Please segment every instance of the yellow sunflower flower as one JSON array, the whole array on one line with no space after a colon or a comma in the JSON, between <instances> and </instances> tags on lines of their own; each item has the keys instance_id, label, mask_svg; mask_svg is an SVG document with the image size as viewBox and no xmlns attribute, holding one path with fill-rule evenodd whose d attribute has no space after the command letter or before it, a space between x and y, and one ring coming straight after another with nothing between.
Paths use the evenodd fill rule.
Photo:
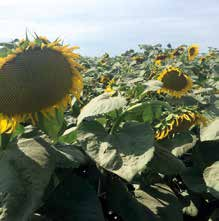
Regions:
<instances>
[{"instance_id":1,"label":"yellow sunflower flower","mask_svg":"<svg viewBox=\"0 0 219 221\"><path fill-rule=\"evenodd\" d=\"M193 61L198 54L199 52L199 46L195 44L192 44L192 45L188 47L188 59L189 61Z\"/></svg>"},{"instance_id":2,"label":"yellow sunflower flower","mask_svg":"<svg viewBox=\"0 0 219 221\"><path fill-rule=\"evenodd\" d=\"M161 140L168 137L168 136L173 135L177 133L184 132L188 130L193 126L197 125L201 125L201 124L205 126L207 123L207 119L202 115L196 112L191 111L187 111L187 112L179 114L180 115L175 116L170 120L166 122L165 122L164 126L159 127L161 128L156 129L155 135L155 139L157 140Z\"/></svg>"},{"instance_id":3,"label":"yellow sunflower flower","mask_svg":"<svg viewBox=\"0 0 219 221\"><path fill-rule=\"evenodd\" d=\"M155 64L158 66L162 65L161 64L161 60L155 60Z\"/></svg>"},{"instance_id":4,"label":"yellow sunflower flower","mask_svg":"<svg viewBox=\"0 0 219 221\"><path fill-rule=\"evenodd\" d=\"M105 89L104 92L107 93L115 93L115 91L112 87L112 85L115 83L115 79L111 79L108 83L108 84Z\"/></svg>"},{"instance_id":5,"label":"yellow sunflower flower","mask_svg":"<svg viewBox=\"0 0 219 221\"><path fill-rule=\"evenodd\" d=\"M54 114L56 109L65 109L70 102L72 95L79 99L83 86L82 78L79 72L81 68L79 64L75 61L80 57L72 51L77 47L70 47L67 45L61 45L59 40L52 42L47 41L45 38L37 38L33 41L22 41L19 43L17 48L4 58L0 58L0 133L11 133L19 122L30 119L37 120L37 113L41 112L45 116Z\"/></svg>"},{"instance_id":6,"label":"yellow sunflower flower","mask_svg":"<svg viewBox=\"0 0 219 221\"><path fill-rule=\"evenodd\" d=\"M163 82L163 87L156 92L161 93L166 93L174 97L179 98L188 92L192 87L192 80L188 75L184 73L178 68L170 66L163 70L159 75L157 79Z\"/></svg>"},{"instance_id":7,"label":"yellow sunflower flower","mask_svg":"<svg viewBox=\"0 0 219 221\"><path fill-rule=\"evenodd\" d=\"M114 93L116 91L109 85L105 88L104 92L107 93Z\"/></svg>"}]
</instances>

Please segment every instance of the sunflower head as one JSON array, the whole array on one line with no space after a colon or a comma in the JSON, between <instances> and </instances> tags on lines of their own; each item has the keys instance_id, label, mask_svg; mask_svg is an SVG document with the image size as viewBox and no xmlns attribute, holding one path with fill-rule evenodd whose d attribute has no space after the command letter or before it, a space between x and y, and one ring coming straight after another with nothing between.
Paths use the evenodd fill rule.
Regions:
<instances>
[{"instance_id":1,"label":"sunflower head","mask_svg":"<svg viewBox=\"0 0 219 221\"><path fill-rule=\"evenodd\" d=\"M131 60L138 62L143 62L145 60L144 56L136 55L137 56L133 56L132 55Z\"/></svg>"},{"instance_id":2,"label":"sunflower head","mask_svg":"<svg viewBox=\"0 0 219 221\"><path fill-rule=\"evenodd\" d=\"M171 56L172 58L177 57L183 54L184 50L185 52L185 48L183 45L178 47L172 51Z\"/></svg>"},{"instance_id":3,"label":"sunflower head","mask_svg":"<svg viewBox=\"0 0 219 221\"><path fill-rule=\"evenodd\" d=\"M161 54L157 55L157 57L155 59L155 63L156 65L160 65L162 61L164 61L168 56L165 54Z\"/></svg>"},{"instance_id":4,"label":"sunflower head","mask_svg":"<svg viewBox=\"0 0 219 221\"><path fill-rule=\"evenodd\" d=\"M109 76L103 75L101 75L99 79L100 84L101 83L105 83L109 81L110 80Z\"/></svg>"},{"instance_id":5,"label":"sunflower head","mask_svg":"<svg viewBox=\"0 0 219 221\"><path fill-rule=\"evenodd\" d=\"M170 66L162 71L159 75L157 79L163 82L163 87L156 92L161 93L166 93L174 97L179 98L188 92L192 87L192 81L190 77L186 74L184 73L178 68Z\"/></svg>"},{"instance_id":6,"label":"sunflower head","mask_svg":"<svg viewBox=\"0 0 219 221\"><path fill-rule=\"evenodd\" d=\"M49 41L45 38L37 37L34 41L24 40L19 42L17 48L5 57L0 59L0 133L10 132L15 128L17 123L23 120L32 119L39 111L45 115L52 113L57 109L65 108L68 104L72 95L79 98L83 87L82 78L79 72L81 68L76 60L79 56L72 51L77 47L69 47L66 45L61 45L59 40L52 42Z\"/></svg>"},{"instance_id":7,"label":"sunflower head","mask_svg":"<svg viewBox=\"0 0 219 221\"><path fill-rule=\"evenodd\" d=\"M207 122L207 120L204 116L199 113L195 111L188 110L183 112L182 112L179 114L173 114L164 119L162 123L159 124L159 127L156 128L155 137L156 140L161 140L168 137L169 136L171 136L175 134L187 131L193 126L198 125L203 125L205 126Z\"/></svg>"},{"instance_id":8,"label":"sunflower head","mask_svg":"<svg viewBox=\"0 0 219 221\"><path fill-rule=\"evenodd\" d=\"M199 52L199 46L195 44L194 44L188 47L188 59L189 61L193 61L198 54Z\"/></svg>"},{"instance_id":9,"label":"sunflower head","mask_svg":"<svg viewBox=\"0 0 219 221\"><path fill-rule=\"evenodd\" d=\"M105 88L104 92L107 93L111 93L111 94L115 93L115 90L109 85Z\"/></svg>"}]
</instances>

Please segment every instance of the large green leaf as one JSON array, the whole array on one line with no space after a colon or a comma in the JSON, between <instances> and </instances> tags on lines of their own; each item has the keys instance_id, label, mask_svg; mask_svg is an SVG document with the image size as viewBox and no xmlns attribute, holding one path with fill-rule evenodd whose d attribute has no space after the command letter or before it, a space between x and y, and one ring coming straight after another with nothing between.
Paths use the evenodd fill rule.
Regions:
<instances>
[{"instance_id":1,"label":"large green leaf","mask_svg":"<svg viewBox=\"0 0 219 221\"><path fill-rule=\"evenodd\" d=\"M219 140L215 140L211 141L205 141L196 146L193 152L193 156L194 162L195 167L199 169L201 172L207 187L207 191L209 192L216 197L219 198L219 184L218 186L219 180L219 176L218 178L219 170L219 150L218 148L219 144Z\"/></svg>"},{"instance_id":2,"label":"large green leaf","mask_svg":"<svg viewBox=\"0 0 219 221\"><path fill-rule=\"evenodd\" d=\"M105 139L107 136L107 134L104 128L99 122L95 121L83 121L79 126L77 130L77 139L80 144L89 156L96 161L99 162L99 154L100 144L105 141Z\"/></svg>"},{"instance_id":3,"label":"large green leaf","mask_svg":"<svg viewBox=\"0 0 219 221\"><path fill-rule=\"evenodd\" d=\"M104 196L104 202L108 208L124 220L127 221L131 221L135 220L142 221L148 220L152 221L156 221L156 215L154 215L152 211L149 209L147 205L143 205L137 201L137 200L133 195L128 189L124 182L123 182L117 177L110 175L104 175L101 184L101 192L103 192Z\"/></svg>"},{"instance_id":4,"label":"large green leaf","mask_svg":"<svg viewBox=\"0 0 219 221\"><path fill-rule=\"evenodd\" d=\"M171 153L177 157L180 157L190 150L194 147L197 141L197 137L196 136L189 133L182 133L174 136L173 138L165 139L161 141L160 141L158 145L168 149Z\"/></svg>"},{"instance_id":5,"label":"large green leaf","mask_svg":"<svg viewBox=\"0 0 219 221\"><path fill-rule=\"evenodd\" d=\"M201 141L216 140L218 140L219 138L219 118L217 118L214 120L206 127L201 128L200 135Z\"/></svg>"},{"instance_id":6,"label":"large green leaf","mask_svg":"<svg viewBox=\"0 0 219 221\"><path fill-rule=\"evenodd\" d=\"M181 175L181 177L183 180L185 184L188 188L194 192L199 193L205 193L207 189L203 178L202 173L197 167L190 167L192 168L187 168Z\"/></svg>"},{"instance_id":7,"label":"large green leaf","mask_svg":"<svg viewBox=\"0 0 219 221\"><path fill-rule=\"evenodd\" d=\"M0 193L2 197L0 203L1 206L0 211L0 220L5 220L18 221L16 220L26 221L31 214L39 205L40 201L45 189L49 182L52 173L55 167L55 163L54 159L49 157L50 150L40 145L36 142L32 141L26 141L21 143L20 143L19 147L15 145L8 147L6 151L2 154L0 162L0 172L1 176L0 183Z\"/></svg>"},{"instance_id":8,"label":"large green leaf","mask_svg":"<svg viewBox=\"0 0 219 221\"><path fill-rule=\"evenodd\" d=\"M65 131L58 139L58 141L62 143L66 143L71 144L75 142L77 138L77 133L76 128L72 127L74 128L70 128Z\"/></svg>"},{"instance_id":9,"label":"large green leaf","mask_svg":"<svg viewBox=\"0 0 219 221\"><path fill-rule=\"evenodd\" d=\"M76 168L80 165L83 165L88 162L88 158L78 149L72 147L64 146L60 150L54 147L41 138L32 139L20 139L18 144L14 143L10 144L6 150L0 152L0 172L1 176L0 183L0 220L21 221L26 221L31 214L37 209L40 204L45 190L50 180L50 178L56 167L69 168Z\"/></svg>"},{"instance_id":10,"label":"large green leaf","mask_svg":"<svg viewBox=\"0 0 219 221\"><path fill-rule=\"evenodd\" d=\"M134 122L125 123L123 127L113 135L108 135L100 123L93 121L88 122L83 122L78 130L78 140L86 152L100 165L107 169L112 171L130 182L136 175L147 168L147 167L156 171L167 175L180 173L185 167L183 163L168 151L162 148L154 148L154 143L153 132L149 124L144 123Z\"/></svg>"},{"instance_id":11,"label":"large green leaf","mask_svg":"<svg viewBox=\"0 0 219 221\"><path fill-rule=\"evenodd\" d=\"M176 175L181 173L185 170L185 166L183 162L172 154L167 150L165 148L159 147L155 147L153 153L153 157L148 163L148 167L154 170L159 173L166 175Z\"/></svg>"},{"instance_id":12,"label":"large green leaf","mask_svg":"<svg viewBox=\"0 0 219 221\"><path fill-rule=\"evenodd\" d=\"M208 191L214 196L219 199L219 161L217 161L210 166L204 169L203 175L205 182L207 186Z\"/></svg>"},{"instance_id":13,"label":"large green leaf","mask_svg":"<svg viewBox=\"0 0 219 221\"><path fill-rule=\"evenodd\" d=\"M125 98L120 96L114 97L110 96L110 94L109 93L105 93L98 96L93 99L85 106L83 108L81 111L80 115L78 117L78 124L80 124L83 120L84 119L88 117L97 116L103 114L108 113L114 110L119 109L125 106L126 104L126 100Z\"/></svg>"},{"instance_id":14,"label":"large green leaf","mask_svg":"<svg viewBox=\"0 0 219 221\"><path fill-rule=\"evenodd\" d=\"M150 122L150 123L155 119L159 119L162 113L162 109L165 107L169 107L167 106L169 105L164 102L157 101L153 101L151 102L145 102L136 104L128 108L124 113L124 119L127 120L134 120L142 122Z\"/></svg>"},{"instance_id":15,"label":"large green leaf","mask_svg":"<svg viewBox=\"0 0 219 221\"><path fill-rule=\"evenodd\" d=\"M208 221L218 221L219 219L219 208L218 208L214 210L210 217Z\"/></svg>"},{"instance_id":16,"label":"large green leaf","mask_svg":"<svg viewBox=\"0 0 219 221\"><path fill-rule=\"evenodd\" d=\"M135 191L135 195L140 203L141 203L150 209L156 216L158 221L183 221L182 206L172 191L169 187L163 184L156 184L149 187L145 187L144 190L137 190Z\"/></svg>"},{"instance_id":17,"label":"large green leaf","mask_svg":"<svg viewBox=\"0 0 219 221\"><path fill-rule=\"evenodd\" d=\"M101 164L105 166L107 169L111 169L120 176L128 180L132 180L135 175L145 169L147 164L150 160L152 156L151 153L154 149L153 142L154 141L153 136L153 132L151 128L148 124L134 122L130 122L125 124L121 130L116 134L109 137L109 143L104 147L104 151L101 151Z\"/></svg>"},{"instance_id":18,"label":"large green leaf","mask_svg":"<svg viewBox=\"0 0 219 221\"><path fill-rule=\"evenodd\" d=\"M105 221L103 214L101 205L95 190L84 177L78 176L73 173L66 173L62 172L60 175L60 178L62 181L56 188L49 198L46 200L45 205L44 213L49 217L55 220L70 221L74 220L75 221Z\"/></svg>"},{"instance_id":19,"label":"large green leaf","mask_svg":"<svg viewBox=\"0 0 219 221\"><path fill-rule=\"evenodd\" d=\"M150 91L156 91L162 87L163 86L163 82L156 80L150 80L145 83L143 83L146 87L146 88L142 94L140 95L143 96Z\"/></svg>"},{"instance_id":20,"label":"large green leaf","mask_svg":"<svg viewBox=\"0 0 219 221\"><path fill-rule=\"evenodd\" d=\"M194 165L200 169L202 171L207 167L214 163L214 162L219 161L219 147L218 149L219 144L219 140L214 140L212 141L205 141L200 143L194 147L193 152L193 157Z\"/></svg>"}]
</instances>

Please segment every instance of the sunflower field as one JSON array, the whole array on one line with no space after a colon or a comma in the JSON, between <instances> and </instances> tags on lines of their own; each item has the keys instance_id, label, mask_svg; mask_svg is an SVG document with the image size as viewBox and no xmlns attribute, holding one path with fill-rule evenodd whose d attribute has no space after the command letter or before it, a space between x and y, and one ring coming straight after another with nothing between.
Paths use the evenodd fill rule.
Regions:
<instances>
[{"instance_id":1,"label":"sunflower field","mask_svg":"<svg viewBox=\"0 0 219 221\"><path fill-rule=\"evenodd\" d=\"M139 45L139 50L130 50L113 57L106 53L100 57L79 56L76 52L77 47L66 46L60 38L50 42L46 37L36 35L32 38L19 39L6 43L0 43L0 221L175 221L219 221L219 82L219 50L210 47L207 53L200 53L198 45L183 45L173 49L169 43L165 48L160 45Z\"/></svg>"}]
</instances>

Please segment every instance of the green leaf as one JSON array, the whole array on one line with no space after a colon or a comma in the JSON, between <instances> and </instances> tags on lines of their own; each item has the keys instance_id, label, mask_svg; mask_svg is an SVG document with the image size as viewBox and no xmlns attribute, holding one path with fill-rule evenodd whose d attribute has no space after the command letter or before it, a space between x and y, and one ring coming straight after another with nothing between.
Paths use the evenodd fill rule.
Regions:
<instances>
[{"instance_id":1,"label":"green leaf","mask_svg":"<svg viewBox=\"0 0 219 221\"><path fill-rule=\"evenodd\" d=\"M200 143L194 147L193 154L193 159L194 165L202 171L207 167L213 164L214 162L219 161L219 147L218 149L219 144L219 140L214 140L216 141L205 141Z\"/></svg>"},{"instance_id":2,"label":"green leaf","mask_svg":"<svg viewBox=\"0 0 219 221\"><path fill-rule=\"evenodd\" d=\"M195 167L190 167L192 168L188 168L181 174L180 175L183 180L185 184L188 188L189 189L196 193L205 193L207 189L203 178L202 173L199 169Z\"/></svg>"},{"instance_id":3,"label":"green leaf","mask_svg":"<svg viewBox=\"0 0 219 221\"><path fill-rule=\"evenodd\" d=\"M1 175L0 184L0 192L2 196L0 200L0 220L27 220L28 218L36 208L39 204L42 196L47 185L49 183L50 177L55 167L55 162L53 158L49 158L48 149L42 146L33 140L29 141L22 142L17 145L12 143L1 156L0 165L0 171Z\"/></svg>"},{"instance_id":4,"label":"green leaf","mask_svg":"<svg viewBox=\"0 0 219 221\"><path fill-rule=\"evenodd\" d=\"M215 197L219 199L219 161L217 161L215 162L204 170L203 175L205 182L207 186L208 192L209 192Z\"/></svg>"},{"instance_id":5,"label":"green leaf","mask_svg":"<svg viewBox=\"0 0 219 221\"><path fill-rule=\"evenodd\" d=\"M12 141L14 139L18 136L23 134L25 131L25 129L23 125L19 124L18 124L14 131L13 132L13 133L10 140Z\"/></svg>"},{"instance_id":6,"label":"green leaf","mask_svg":"<svg viewBox=\"0 0 219 221\"><path fill-rule=\"evenodd\" d=\"M72 146L66 146L62 145L60 148L56 148L39 137L34 139L19 139L18 143L11 143L5 151L0 153L0 172L1 176L0 183L0 191L1 195L0 200L0 220L28 220L29 216L41 205L43 195L45 190L56 167L63 168L76 168L89 162L88 159L81 150L77 149Z\"/></svg>"},{"instance_id":7,"label":"green leaf","mask_svg":"<svg viewBox=\"0 0 219 221\"><path fill-rule=\"evenodd\" d=\"M163 184L156 184L149 187L144 187L144 190L135 190L135 195L138 201L142 204L149 208L156 216L156 220L161 221L175 221L177 217L177 221L183 221L182 207L177 198L169 187Z\"/></svg>"},{"instance_id":8,"label":"green leaf","mask_svg":"<svg viewBox=\"0 0 219 221\"><path fill-rule=\"evenodd\" d=\"M100 165L105 168L117 174L127 180L130 181L139 173L145 170L147 167L156 171L167 175L180 173L184 169L184 165L181 160L178 159L169 152L164 149L154 147L154 136L151 127L145 123L131 122L125 123L123 127L116 133L112 135L107 134L101 124L92 121L88 122L83 122L78 130L78 139L81 145L88 155Z\"/></svg>"},{"instance_id":9,"label":"green leaf","mask_svg":"<svg viewBox=\"0 0 219 221\"><path fill-rule=\"evenodd\" d=\"M207 187L207 192L209 192L214 196L218 198L219 198L219 184L218 186L219 180L219 175L218 177L219 171L219 150L218 148L219 144L219 140L216 140L212 141L206 141L202 142L198 145L195 146L193 153L193 158L195 167L197 167L201 172Z\"/></svg>"},{"instance_id":10,"label":"green leaf","mask_svg":"<svg viewBox=\"0 0 219 221\"><path fill-rule=\"evenodd\" d=\"M197 137L196 136L189 133L182 133L174 136L173 138L165 139L161 141L160 141L158 145L164 148L168 148L167 149L172 152L171 153L177 157L180 157L190 150L194 147L197 141Z\"/></svg>"},{"instance_id":11,"label":"green leaf","mask_svg":"<svg viewBox=\"0 0 219 221\"><path fill-rule=\"evenodd\" d=\"M218 140L219 138L219 118L217 118L213 120L208 126L201 128L200 133L200 135L201 141L216 140Z\"/></svg>"},{"instance_id":12,"label":"green leaf","mask_svg":"<svg viewBox=\"0 0 219 221\"><path fill-rule=\"evenodd\" d=\"M75 221L105 221L101 205L95 190L89 183L86 179L71 173L70 172L70 176L63 177L62 172L62 182L57 186L55 190L45 203L46 204L45 208L45 212L47 216L55 220L70 221L74 220Z\"/></svg>"},{"instance_id":13,"label":"green leaf","mask_svg":"<svg viewBox=\"0 0 219 221\"><path fill-rule=\"evenodd\" d=\"M185 166L183 162L172 154L166 149L161 147L158 147L156 146L151 153L151 158L148 162L147 166L157 172L165 175L175 175L180 174L185 170Z\"/></svg>"},{"instance_id":14,"label":"green leaf","mask_svg":"<svg viewBox=\"0 0 219 221\"><path fill-rule=\"evenodd\" d=\"M210 217L208 221L218 221L219 219L219 208L218 208L214 210Z\"/></svg>"},{"instance_id":15,"label":"green leaf","mask_svg":"<svg viewBox=\"0 0 219 221\"><path fill-rule=\"evenodd\" d=\"M146 122L152 123L153 119L153 111L151 106L150 105L146 105L144 108L144 110L142 114L143 121Z\"/></svg>"},{"instance_id":16,"label":"green leaf","mask_svg":"<svg viewBox=\"0 0 219 221\"><path fill-rule=\"evenodd\" d=\"M79 116L78 115L78 120L77 124L79 125L83 120L84 119L88 117L92 117L108 113L114 110L119 109L125 106L126 104L126 99L123 97L119 96L115 97L111 97L109 93L104 93L93 99L85 106L83 108Z\"/></svg>"},{"instance_id":17,"label":"green leaf","mask_svg":"<svg viewBox=\"0 0 219 221\"><path fill-rule=\"evenodd\" d=\"M77 133L76 128L71 128L67 130L66 130L63 135L58 138L58 141L62 143L66 143L71 144L75 142L77 138Z\"/></svg>"},{"instance_id":18,"label":"green leaf","mask_svg":"<svg viewBox=\"0 0 219 221\"><path fill-rule=\"evenodd\" d=\"M60 132L63 126L64 120L64 112L61 110L56 109L54 115L55 116L49 115L45 116L41 113L38 113L37 115L38 119L36 124L37 126L38 127L50 137L56 140L59 135Z\"/></svg>"},{"instance_id":19,"label":"green leaf","mask_svg":"<svg viewBox=\"0 0 219 221\"><path fill-rule=\"evenodd\" d=\"M123 220L128 221L138 220L139 221L144 221L146 220L155 221L157 220L155 215L149 210L147 205L143 205L139 202L137 200L129 190L122 180L117 177L115 177L111 175L112 176L104 176L104 178L101 184L102 188L101 187L101 192L103 192L106 197L105 198L105 202L108 208L109 208L123 219Z\"/></svg>"},{"instance_id":20,"label":"green leaf","mask_svg":"<svg viewBox=\"0 0 219 221\"><path fill-rule=\"evenodd\" d=\"M104 141L107 136L107 134L104 128L99 122L95 121L83 121L79 126L77 130L77 139L79 143L86 152L90 157L98 162L99 155L99 151L101 142L105 142Z\"/></svg>"},{"instance_id":21,"label":"green leaf","mask_svg":"<svg viewBox=\"0 0 219 221\"><path fill-rule=\"evenodd\" d=\"M160 81L156 80L150 80L145 83L144 84L146 87L145 91L140 95L142 96L149 92L150 91L156 91L162 87L163 85L164 84Z\"/></svg>"},{"instance_id":22,"label":"green leaf","mask_svg":"<svg viewBox=\"0 0 219 221\"><path fill-rule=\"evenodd\" d=\"M2 134L0 134L0 149L2 149L2 150L6 149L9 143L10 143L11 135L12 134L8 134L4 133Z\"/></svg>"},{"instance_id":23,"label":"green leaf","mask_svg":"<svg viewBox=\"0 0 219 221\"><path fill-rule=\"evenodd\" d=\"M136 104L128 108L124 113L124 119L127 120L134 120L142 122L150 122L150 123L155 119L159 119L163 111L161 110L164 108L168 108L168 106L165 102L155 101L150 101L152 102L148 102L140 103Z\"/></svg>"},{"instance_id":24,"label":"green leaf","mask_svg":"<svg viewBox=\"0 0 219 221\"><path fill-rule=\"evenodd\" d=\"M197 217L200 213L199 209L202 207L202 201L200 199L202 198L199 195L195 194L190 194L186 192L182 192L181 195L183 197L181 201L181 202L183 205L184 206L182 210L185 215L192 219L192 218L196 218L198 221L198 217Z\"/></svg>"},{"instance_id":25,"label":"green leaf","mask_svg":"<svg viewBox=\"0 0 219 221\"><path fill-rule=\"evenodd\" d=\"M107 142L101 144L100 161L101 165L108 169L113 170L113 172L117 174L125 179L129 181L138 173L144 170L146 166L148 156L147 152L153 147L153 132L150 126L144 123L130 122L124 125L123 127L117 134L109 136Z\"/></svg>"}]
</instances>

